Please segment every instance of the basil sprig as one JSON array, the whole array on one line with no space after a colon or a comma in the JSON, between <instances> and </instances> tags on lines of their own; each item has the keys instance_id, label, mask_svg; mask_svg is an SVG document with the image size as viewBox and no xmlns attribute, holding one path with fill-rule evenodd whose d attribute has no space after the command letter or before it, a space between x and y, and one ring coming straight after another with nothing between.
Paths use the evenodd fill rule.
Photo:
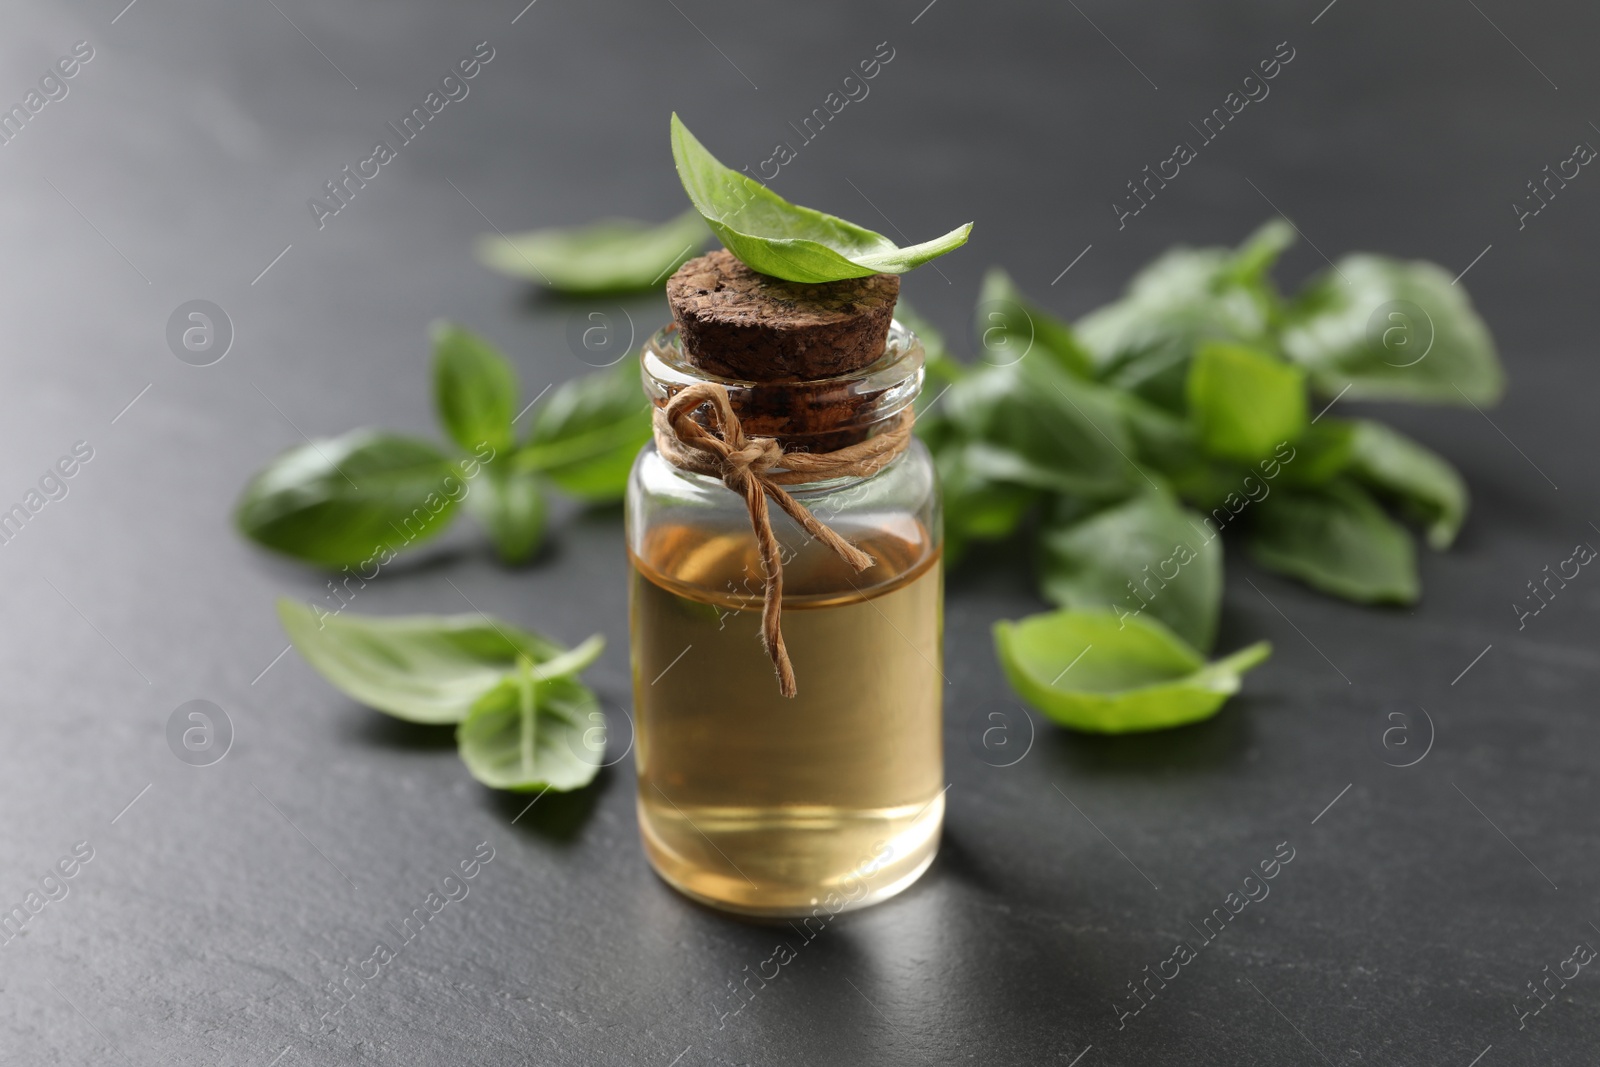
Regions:
<instances>
[{"instance_id":1,"label":"basil sprig","mask_svg":"<svg viewBox=\"0 0 1600 1067\"><path fill-rule=\"evenodd\" d=\"M320 613L288 599L279 601L279 616L295 647L324 678L346 695L399 719L424 724L456 724L459 754L473 776L490 787L515 791L576 789L590 783L602 763L604 717L593 692L576 677L597 658L605 642L597 634L569 651L543 637L482 615L375 617Z\"/></svg>"},{"instance_id":2,"label":"basil sprig","mask_svg":"<svg viewBox=\"0 0 1600 1067\"><path fill-rule=\"evenodd\" d=\"M454 448L384 431L357 430L335 438L312 441L284 453L249 481L235 510L236 525L248 538L280 553L330 568L382 566L406 549L441 534L462 507L481 522L504 562L517 563L529 559L543 542L550 486L588 503L620 500L633 456L651 434L648 408L639 391L637 359L553 387L533 412L531 428L519 442L514 424L520 396L516 373L506 358L484 339L450 323L434 330L434 389L437 414Z\"/></svg>"}]
</instances>

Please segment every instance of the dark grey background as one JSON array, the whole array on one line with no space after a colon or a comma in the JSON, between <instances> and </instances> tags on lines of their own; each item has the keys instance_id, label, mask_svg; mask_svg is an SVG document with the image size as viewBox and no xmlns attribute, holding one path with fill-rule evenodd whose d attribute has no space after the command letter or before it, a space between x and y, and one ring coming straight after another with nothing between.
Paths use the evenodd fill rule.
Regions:
<instances>
[{"instance_id":1,"label":"dark grey background","mask_svg":"<svg viewBox=\"0 0 1600 1067\"><path fill-rule=\"evenodd\" d=\"M986 1064L1536 1064L1589 1062L1600 1035L1600 974L1585 972L1520 1032L1512 1005L1596 930L1596 575L1586 572L1520 633L1510 603L1580 540L1595 540L1593 294L1598 181L1586 171L1520 233L1509 203L1595 129L1597 13L1569 4L1468 0L1011 5L945 0L882 4L405 2L13 0L0 15L0 103L17 101L56 58L86 38L97 55L0 155L0 505L10 506L79 439L95 458L3 549L5 731L0 763L0 905L13 906L76 841L91 841L95 858L0 956L0 1064ZM665 137L672 108L732 165L754 164L883 40L896 58L774 184L785 195L918 240L975 218L971 246L906 280L907 296L971 350L967 319L982 269L999 262L1052 310L1076 316L1114 295L1134 268L1172 242L1234 242L1278 207L1328 256L1363 248L1440 261L1466 284L1500 339L1512 386L1501 408L1383 412L1461 465L1475 508L1456 550L1422 557L1425 599L1416 610L1368 610L1322 598L1230 558L1221 648L1268 636L1278 651L1213 722L1161 735L1093 740L1047 728L1015 767L987 766L968 740L1009 697L989 647L990 622L1039 607L1017 552L991 556L952 576L948 609L948 824L940 861L901 899L832 924L736 1018L727 992L791 933L736 923L685 903L651 875L638 849L628 759L580 796L547 798L530 811L471 782L445 735L403 728L341 698L290 653L271 608L275 596L318 597L322 576L258 553L231 532L229 508L250 472L300 439L369 424L431 434L426 325L457 318L507 347L529 394L585 370L564 341L573 306L540 299L473 262L474 236L618 213L660 219L682 207ZM571 641L600 630L612 641L592 675L625 750L628 697L622 539L617 514L564 512L535 566L501 570L467 524L362 591L353 611L490 611ZM482 40L496 53L473 86L320 232L305 203ZM1297 55L1256 103L1120 233L1108 204L1285 40ZM322 989L486 840L494 862L321 1034ZM1297 858L1197 961L1120 1031L1113 1005L1282 841ZM225 707L238 735L225 760L198 770L176 760L164 737L173 708L198 697ZM220 364L195 369L167 351L166 317L194 297L225 307L238 336ZM1424 707L1437 728L1430 754L1409 770L1387 767L1376 743L1383 713ZM1280 271L1292 285L1324 263L1303 241ZM665 316L647 299L628 306L642 331Z\"/></svg>"}]
</instances>

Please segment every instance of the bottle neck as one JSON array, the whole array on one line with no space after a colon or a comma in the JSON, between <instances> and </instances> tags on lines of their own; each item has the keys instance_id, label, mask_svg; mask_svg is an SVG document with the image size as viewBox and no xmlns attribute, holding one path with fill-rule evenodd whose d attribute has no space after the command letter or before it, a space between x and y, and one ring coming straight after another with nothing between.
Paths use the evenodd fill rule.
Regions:
<instances>
[{"instance_id":1,"label":"bottle neck","mask_svg":"<svg viewBox=\"0 0 1600 1067\"><path fill-rule=\"evenodd\" d=\"M664 407L677 392L696 383L713 382L723 386L747 436L774 437L786 452L826 453L856 444L893 427L920 392L924 375L924 352L916 336L897 322L891 324L883 355L869 366L838 377L810 380L753 382L719 377L691 364L685 356L676 326L669 325L647 340L640 355L645 393L655 407Z\"/></svg>"}]
</instances>

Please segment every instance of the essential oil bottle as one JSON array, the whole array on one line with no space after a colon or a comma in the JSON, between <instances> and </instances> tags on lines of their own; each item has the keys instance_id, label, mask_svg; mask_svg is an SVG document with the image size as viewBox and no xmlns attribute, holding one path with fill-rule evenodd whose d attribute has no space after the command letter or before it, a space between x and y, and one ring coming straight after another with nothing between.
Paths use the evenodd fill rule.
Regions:
<instances>
[{"instance_id":1,"label":"essential oil bottle","mask_svg":"<svg viewBox=\"0 0 1600 1067\"><path fill-rule=\"evenodd\" d=\"M941 526L937 482L928 452L908 432L923 377L923 352L915 336L891 320L899 279L889 274L809 286L759 275L722 250L684 264L667 286L675 322L649 340L642 352L643 388L657 411L657 442L644 447L634 466L627 498L627 537L631 561L630 619L637 736L638 814L646 855L665 881L703 904L755 916L789 917L863 906L897 894L921 875L936 854L943 814ZM685 466L681 429L727 440L734 434L710 404L666 418L675 397L697 386L684 400L721 395L757 468L810 517L871 559L853 564L779 505L777 495L725 472L712 452ZM793 468L828 463L877 448L875 460L817 480ZM770 497L768 550L756 528L750 494ZM781 594L767 599L773 560L780 570Z\"/></svg>"}]
</instances>

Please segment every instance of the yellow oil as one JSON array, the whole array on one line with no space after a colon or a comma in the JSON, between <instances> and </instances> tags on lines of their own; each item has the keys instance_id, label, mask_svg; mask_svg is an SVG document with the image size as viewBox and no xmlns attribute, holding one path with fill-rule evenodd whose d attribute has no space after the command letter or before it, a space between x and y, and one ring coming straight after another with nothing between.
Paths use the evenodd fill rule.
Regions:
<instances>
[{"instance_id":1,"label":"yellow oil","mask_svg":"<svg viewBox=\"0 0 1600 1067\"><path fill-rule=\"evenodd\" d=\"M941 687L942 576L937 552L922 528L851 539L879 562L858 575L813 541L785 563L782 628L799 687L795 699L783 699L760 636L761 571L752 537L677 526L654 529L633 564L631 610L640 824L647 855L662 878L693 898L728 910L773 917L835 912L885 899L912 883L934 858L943 814Z\"/></svg>"}]
</instances>

